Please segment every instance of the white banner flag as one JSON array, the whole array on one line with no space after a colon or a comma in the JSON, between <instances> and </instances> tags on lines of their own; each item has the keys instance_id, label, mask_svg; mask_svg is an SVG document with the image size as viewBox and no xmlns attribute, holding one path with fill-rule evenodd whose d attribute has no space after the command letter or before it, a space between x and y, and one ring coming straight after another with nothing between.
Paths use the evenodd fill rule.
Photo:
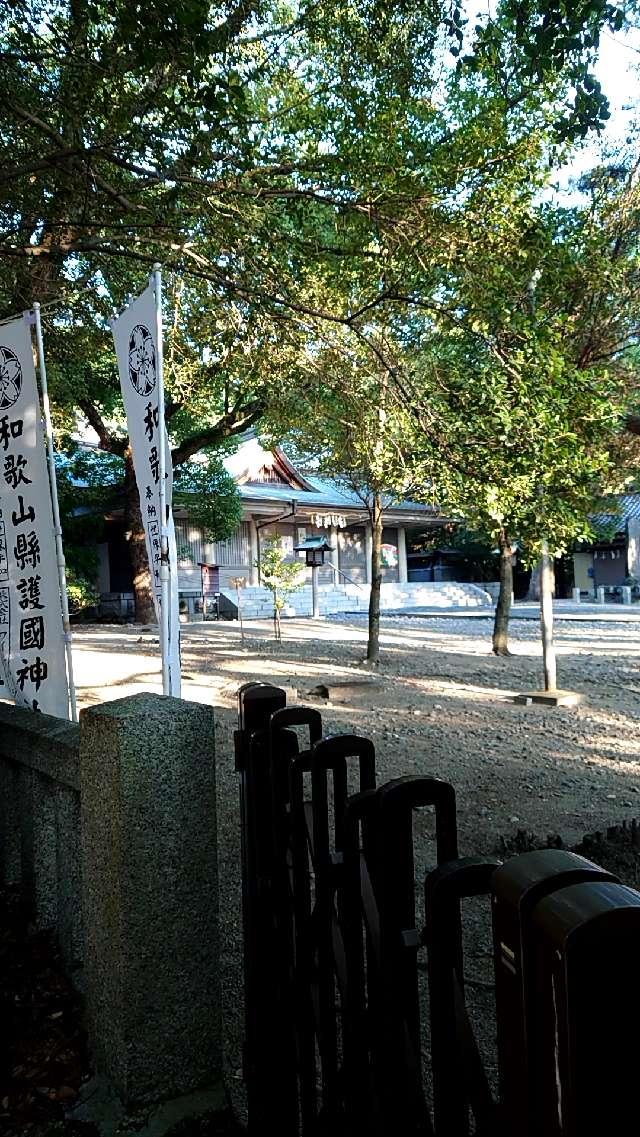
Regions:
<instances>
[{"instance_id":1,"label":"white banner flag","mask_svg":"<svg viewBox=\"0 0 640 1137\"><path fill-rule=\"evenodd\" d=\"M156 308L153 287L149 286L112 324L121 385L135 470L151 575L156 614L160 623L161 601L160 565L162 531L159 486L159 416L157 369L158 350L156 327ZM180 696L179 619L177 557L174 522L171 507L173 478L169 440L165 429L164 435L166 482L166 529L169 551L170 593L169 643L166 648L170 673L170 694Z\"/></svg>"},{"instance_id":2,"label":"white banner flag","mask_svg":"<svg viewBox=\"0 0 640 1137\"><path fill-rule=\"evenodd\" d=\"M69 719L69 702L60 590L50 491L30 330L25 318L0 326L0 653L4 683L0 688L0 694L14 698L17 705Z\"/></svg>"}]
</instances>

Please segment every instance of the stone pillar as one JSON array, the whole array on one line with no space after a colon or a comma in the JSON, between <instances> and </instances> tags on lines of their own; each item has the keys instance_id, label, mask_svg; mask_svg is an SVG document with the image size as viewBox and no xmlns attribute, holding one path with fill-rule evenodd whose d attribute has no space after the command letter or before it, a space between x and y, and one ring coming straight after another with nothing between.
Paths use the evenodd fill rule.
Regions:
<instances>
[{"instance_id":1,"label":"stone pillar","mask_svg":"<svg viewBox=\"0 0 640 1137\"><path fill-rule=\"evenodd\" d=\"M250 563L249 582L252 587L257 587L259 584L259 577L257 565L258 554L259 548L257 527L254 518L250 517L248 522L249 526L250 550Z\"/></svg>"},{"instance_id":2,"label":"stone pillar","mask_svg":"<svg viewBox=\"0 0 640 1137\"><path fill-rule=\"evenodd\" d=\"M627 575L640 579L640 518L630 518L627 524Z\"/></svg>"},{"instance_id":3,"label":"stone pillar","mask_svg":"<svg viewBox=\"0 0 640 1137\"><path fill-rule=\"evenodd\" d=\"M372 567L371 563L372 557L372 526L368 521L365 527L365 554L366 566L365 564L366 575L365 579L368 584L372 584Z\"/></svg>"},{"instance_id":4,"label":"stone pillar","mask_svg":"<svg viewBox=\"0 0 640 1137\"><path fill-rule=\"evenodd\" d=\"M215 1083L220 1069L220 1040L214 734L214 713L212 707L154 694L138 694L84 710L81 715L80 754L82 868L87 1011L91 1044L98 1073L111 1081L126 1107L175 1098Z\"/></svg>"},{"instance_id":5,"label":"stone pillar","mask_svg":"<svg viewBox=\"0 0 640 1137\"><path fill-rule=\"evenodd\" d=\"M312 618L319 618L320 614L320 606L318 586L318 578L319 566L315 565L311 567L312 604Z\"/></svg>"},{"instance_id":6,"label":"stone pillar","mask_svg":"<svg viewBox=\"0 0 640 1137\"><path fill-rule=\"evenodd\" d=\"M599 586L597 589L597 603L601 604L605 604L605 590L604 586Z\"/></svg>"},{"instance_id":7,"label":"stone pillar","mask_svg":"<svg viewBox=\"0 0 640 1137\"><path fill-rule=\"evenodd\" d=\"M331 525L329 532L329 543L333 549L330 555L330 564L333 571L333 584L335 588L342 582L338 571L339 567L339 532L337 526Z\"/></svg>"},{"instance_id":8,"label":"stone pillar","mask_svg":"<svg viewBox=\"0 0 640 1137\"><path fill-rule=\"evenodd\" d=\"M572 590L572 598L575 603L581 603L581 591L579 587L574 587Z\"/></svg>"},{"instance_id":9,"label":"stone pillar","mask_svg":"<svg viewBox=\"0 0 640 1137\"><path fill-rule=\"evenodd\" d=\"M632 601L631 590L631 586L622 586L622 603L626 605L630 605Z\"/></svg>"},{"instance_id":10,"label":"stone pillar","mask_svg":"<svg viewBox=\"0 0 640 1137\"><path fill-rule=\"evenodd\" d=\"M404 527L399 527L397 531L398 535L398 577L399 583L403 584L408 582L408 568L406 542L406 531Z\"/></svg>"}]
</instances>

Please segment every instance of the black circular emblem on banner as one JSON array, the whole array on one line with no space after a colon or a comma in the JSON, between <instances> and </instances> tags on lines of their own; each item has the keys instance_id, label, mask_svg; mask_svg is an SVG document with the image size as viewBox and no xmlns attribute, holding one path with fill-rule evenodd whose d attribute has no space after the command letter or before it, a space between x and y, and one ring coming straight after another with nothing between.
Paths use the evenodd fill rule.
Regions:
<instances>
[{"instance_id":1,"label":"black circular emblem on banner","mask_svg":"<svg viewBox=\"0 0 640 1137\"><path fill-rule=\"evenodd\" d=\"M156 367L155 350L151 333L145 325L139 324L132 329L129 342L129 372L131 383L140 396L147 396L154 390L156 383Z\"/></svg>"},{"instance_id":2,"label":"black circular emblem on banner","mask_svg":"<svg viewBox=\"0 0 640 1137\"><path fill-rule=\"evenodd\" d=\"M17 400L21 392L22 380L22 369L18 358L12 350L5 346L0 346L0 409L10 408Z\"/></svg>"}]
</instances>

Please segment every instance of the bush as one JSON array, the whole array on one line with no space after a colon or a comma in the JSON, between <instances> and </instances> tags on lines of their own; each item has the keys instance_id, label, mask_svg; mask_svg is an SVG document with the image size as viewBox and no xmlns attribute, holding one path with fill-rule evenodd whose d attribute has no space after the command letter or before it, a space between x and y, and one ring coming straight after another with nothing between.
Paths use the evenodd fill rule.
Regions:
<instances>
[{"instance_id":1,"label":"bush","mask_svg":"<svg viewBox=\"0 0 640 1137\"><path fill-rule=\"evenodd\" d=\"M69 610L71 614L78 614L89 608L96 607L100 599L98 591L94 583L85 578L78 576L71 570L67 570L67 590Z\"/></svg>"}]
</instances>

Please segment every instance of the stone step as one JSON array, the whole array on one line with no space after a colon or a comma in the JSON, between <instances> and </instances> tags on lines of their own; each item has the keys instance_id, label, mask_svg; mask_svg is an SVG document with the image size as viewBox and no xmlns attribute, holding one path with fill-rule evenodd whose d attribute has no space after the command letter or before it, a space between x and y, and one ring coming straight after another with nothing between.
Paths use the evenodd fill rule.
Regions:
<instances>
[{"instance_id":1,"label":"stone step","mask_svg":"<svg viewBox=\"0 0 640 1137\"><path fill-rule=\"evenodd\" d=\"M492 607L490 595L478 585L454 582L411 582L404 584L396 582L382 582L380 600L381 610L409 610L413 608ZM320 611L323 615L338 612L362 612L368 609L370 587L350 585L331 586L321 585L318 590ZM273 596L267 588L252 586L242 590L242 606L245 616L261 618L271 616L273 609ZM312 589L309 583L288 596L286 608L298 615L303 616L310 615L312 610ZM236 593L234 589L223 588L222 593L235 610L236 604Z\"/></svg>"}]
</instances>

